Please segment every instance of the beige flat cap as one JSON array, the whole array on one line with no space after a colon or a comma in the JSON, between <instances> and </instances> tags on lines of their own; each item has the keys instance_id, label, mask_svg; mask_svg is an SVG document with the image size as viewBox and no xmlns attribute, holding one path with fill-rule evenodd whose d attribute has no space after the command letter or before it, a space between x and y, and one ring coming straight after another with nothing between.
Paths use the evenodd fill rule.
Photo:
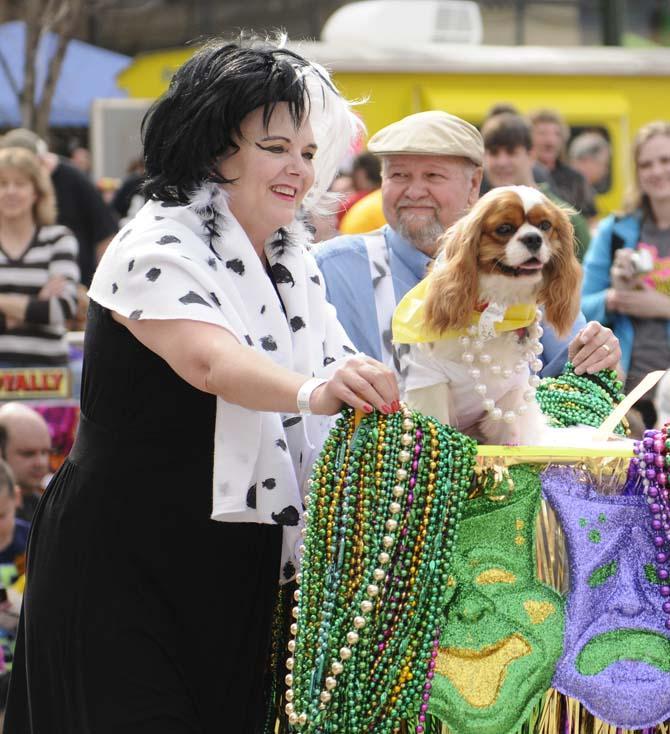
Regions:
<instances>
[{"instance_id":1,"label":"beige flat cap","mask_svg":"<svg viewBox=\"0 0 670 734\"><path fill-rule=\"evenodd\" d=\"M440 155L466 157L477 165L482 165L484 150L483 140L478 130L471 124L451 114L441 111L426 111L408 116L380 130L370 138L367 148L371 152L378 155Z\"/></svg>"}]
</instances>

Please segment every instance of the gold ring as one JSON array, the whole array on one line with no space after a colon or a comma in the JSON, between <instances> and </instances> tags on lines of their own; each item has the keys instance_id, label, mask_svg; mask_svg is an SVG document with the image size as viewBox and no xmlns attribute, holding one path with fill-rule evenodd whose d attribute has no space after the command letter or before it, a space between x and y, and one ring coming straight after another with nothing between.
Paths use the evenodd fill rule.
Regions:
<instances>
[{"instance_id":1,"label":"gold ring","mask_svg":"<svg viewBox=\"0 0 670 734\"><path fill-rule=\"evenodd\" d=\"M610 347L606 344L602 344L601 347L606 350L606 351L608 354L612 351Z\"/></svg>"}]
</instances>

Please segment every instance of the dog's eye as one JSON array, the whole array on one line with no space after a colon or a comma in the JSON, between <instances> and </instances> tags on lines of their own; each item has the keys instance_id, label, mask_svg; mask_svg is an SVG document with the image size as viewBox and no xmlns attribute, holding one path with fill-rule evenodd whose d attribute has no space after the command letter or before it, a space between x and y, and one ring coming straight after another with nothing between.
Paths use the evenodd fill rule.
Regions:
<instances>
[{"instance_id":1,"label":"dog's eye","mask_svg":"<svg viewBox=\"0 0 670 734\"><path fill-rule=\"evenodd\" d=\"M552 227L551 223L547 220L543 220L539 223L538 228L543 231L547 231Z\"/></svg>"},{"instance_id":2,"label":"dog's eye","mask_svg":"<svg viewBox=\"0 0 670 734\"><path fill-rule=\"evenodd\" d=\"M496 233L500 235L505 235L510 234L514 231L514 227L508 223L504 223L496 228Z\"/></svg>"}]
</instances>

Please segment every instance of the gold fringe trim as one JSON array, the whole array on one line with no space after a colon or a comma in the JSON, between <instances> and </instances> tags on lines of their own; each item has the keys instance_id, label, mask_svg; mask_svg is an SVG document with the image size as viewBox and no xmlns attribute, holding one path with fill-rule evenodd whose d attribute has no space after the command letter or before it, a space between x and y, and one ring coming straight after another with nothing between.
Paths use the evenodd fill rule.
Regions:
<instances>
[{"instance_id":1,"label":"gold fringe trim","mask_svg":"<svg viewBox=\"0 0 670 734\"><path fill-rule=\"evenodd\" d=\"M577 700L566 696L552 688L547 691L526 722L520 725L516 732L500 732L496 734L638 734L643 730L637 729L623 729L607 723L594 716ZM670 734L670 722L666 721L651 729L656 734ZM413 734L415 725L404 721L398 730L399 734ZM463 732L453 732L443 723L439 734L463 734ZM562 724L564 717L568 724L568 729L564 728Z\"/></svg>"},{"instance_id":2,"label":"gold fringe trim","mask_svg":"<svg viewBox=\"0 0 670 734\"><path fill-rule=\"evenodd\" d=\"M561 718L561 694L552 687L545 695L543 699L542 706L536 731L539 734L556 734L560 732Z\"/></svg>"},{"instance_id":3,"label":"gold fringe trim","mask_svg":"<svg viewBox=\"0 0 670 734\"><path fill-rule=\"evenodd\" d=\"M546 500L542 499L536 522L535 548L538 579L562 594L566 593L569 588L569 577L566 548L564 535L557 518L553 510Z\"/></svg>"}]
</instances>

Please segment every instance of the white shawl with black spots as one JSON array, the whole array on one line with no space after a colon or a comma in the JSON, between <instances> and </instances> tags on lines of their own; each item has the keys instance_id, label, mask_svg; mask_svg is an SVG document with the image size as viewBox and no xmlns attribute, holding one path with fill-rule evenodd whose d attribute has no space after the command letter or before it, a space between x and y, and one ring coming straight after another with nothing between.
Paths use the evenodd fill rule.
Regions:
<instances>
[{"instance_id":1,"label":"white shawl with black spots","mask_svg":"<svg viewBox=\"0 0 670 734\"><path fill-rule=\"evenodd\" d=\"M222 189L210 183L197 192L187 207L151 201L116 236L99 264L88 295L97 303L130 319L189 319L218 325L230 331L240 341L283 366L307 376L322 376L332 371L330 365L356 352L325 298L325 288L316 263L306 248L308 238L301 224L296 222L266 245L265 250L282 302L243 229L230 213ZM232 522L278 523L284 527L283 579L293 576L302 502L300 490L331 421L321 418L249 410L218 398L214 452L213 519Z\"/></svg>"}]
</instances>

